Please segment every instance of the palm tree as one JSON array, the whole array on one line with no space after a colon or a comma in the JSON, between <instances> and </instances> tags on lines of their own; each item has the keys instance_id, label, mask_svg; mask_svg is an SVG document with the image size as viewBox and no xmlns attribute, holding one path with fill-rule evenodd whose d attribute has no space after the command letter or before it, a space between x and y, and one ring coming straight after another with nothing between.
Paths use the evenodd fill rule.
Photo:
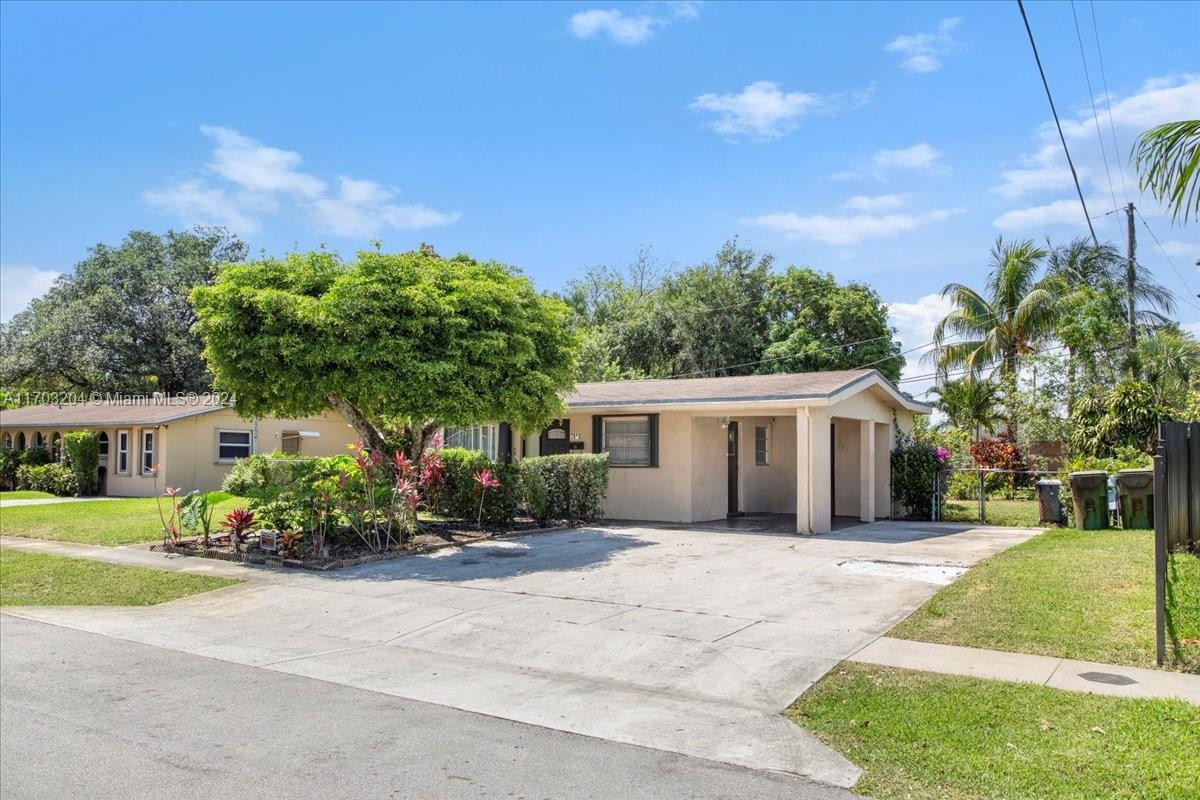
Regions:
<instances>
[{"instance_id":1,"label":"palm tree","mask_svg":"<svg viewBox=\"0 0 1200 800\"><path fill-rule=\"evenodd\" d=\"M1200 220L1200 120L1187 120L1162 124L1143 133L1136 143L1133 155L1142 190L1148 189L1160 202L1164 202L1172 211L1173 220L1182 215L1185 225L1189 217Z\"/></svg>"},{"instance_id":2,"label":"palm tree","mask_svg":"<svg viewBox=\"0 0 1200 800\"><path fill-rule=\"evenodd\" d=\"M1153 387L1156 399L1160 405L1170 406L1179 404L1188 391L1200 385L1200 343L1176 328L1160 330L1153 335L1140 340L1138 344L1139 356L1145 381Z\"/></svg>"},{"instance_id":3,"label":"palm tree","mask_svg":"<svg viewBox=\"0 0 1200 800\"><path fill-rule=\"evenodd\" d=\"M1021 358L1034 352L1040 344L1052 336L1059 306L1053 291L1039 284L1038 273L1048 253L1029 240L1007 244L999 237L991 252L991 266L984 295L961 283L949 283L943 288L942 297L951 301L953 308L938 324L933 333L933 350L924 359L933 361L943 373L955 368L962 368L967 376L975 377L988 368L998 371L1002 378L1015 377Z\"/></svg>"},{"instance_id":4,"label":"palm tree","mask_svg":"<svg viewBox=\"0 0 1200 800\"><path fill-rule=\"evenodd\" d=\"M945 413L951 424L957 427L971 430L976 441L980 438L984 430L993 428L1000 420L996 410L999 402L1000 386L994 382L967 378L948 382L931 390L939 396L935 407Z\"/></svg>"}]
</instances>

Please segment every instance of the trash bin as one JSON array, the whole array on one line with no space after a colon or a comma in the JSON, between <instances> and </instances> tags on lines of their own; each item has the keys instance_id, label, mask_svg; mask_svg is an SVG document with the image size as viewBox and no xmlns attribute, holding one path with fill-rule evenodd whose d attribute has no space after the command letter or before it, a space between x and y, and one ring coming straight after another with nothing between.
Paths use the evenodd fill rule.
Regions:
<instances>
[{"instance_id":1,"label":"trash bin","mask_svg":"<svg viewBox=\"0 0 1200 800\"><path fill-rule=\"evenodd\" d=\"M1086 530L1104 529L1108 527L1107 472L1101 471L1082 471L1072 473L1068 476L1071 489L1076 526Z\"/></svg>"},{"instance_id":2,"label":"trash bin","mask_svg":"<svg viewBox=\"0 0 1200 800\"><path fill-rule=\"evenodd\" d=\"M1118 506L1122 528L1152 529L1154 524L1153 507L1154 487L1152 469L1127 469L1118 471L1115 476L1118 495Z\"/></svg>"},{"instance_id":3,"label":"trash bin","mask_svg":"<svg viewBox=\"0 0 1200 800\"><path fill-rule=\"evenodd\" d=\"M1060 496L1061 480L1038 480L1036 485L1039 507L1039 523L1061 524L1065 522L1061 505Z\"/></svg>"}]
</instances>

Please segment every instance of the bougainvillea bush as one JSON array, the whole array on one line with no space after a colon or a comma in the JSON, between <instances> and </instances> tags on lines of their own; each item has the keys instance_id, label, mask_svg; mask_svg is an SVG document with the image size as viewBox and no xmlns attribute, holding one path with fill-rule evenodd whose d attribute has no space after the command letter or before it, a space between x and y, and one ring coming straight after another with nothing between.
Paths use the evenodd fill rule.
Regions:
<instances>
[{"instance_id":1,"label":"bougainvillea bush","mask_svg":"<svg viewBox=\"0 0 1200 800\"><path fill-rule=\"evenodd\" d=\"M950 452L928 442L918 441L898 431L891 455L892 500L901 507L901 513L913 519L931 519L932 509L937 473L949 466Z\"/></svg>"}]
</instances>

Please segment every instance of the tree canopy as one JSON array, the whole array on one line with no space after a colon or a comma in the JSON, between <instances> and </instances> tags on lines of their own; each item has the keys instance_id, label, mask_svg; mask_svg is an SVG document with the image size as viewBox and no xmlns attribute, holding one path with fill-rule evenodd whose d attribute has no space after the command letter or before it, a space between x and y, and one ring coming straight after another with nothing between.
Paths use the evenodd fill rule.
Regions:
<instances>
[{"instance_id":1,"label":"tree canopy","mask_svg":"<svg viewBox=\"0 0 1200 800\"><path fill-rule=\"evenodd\" d=\"M187 232L169 231L164 235L132 230L117 247L97 243L71 274L61 276L50 290L3 326L0 338L0 383L7 388L56 389L125 392L203 392L211 386L211 378L200 355L201 341L191 329L197 319L187 297L193 287L211 282L220 263L241 261L247 252L244 243L221 228L200 228Z\"/></svg>"},{"instance_id":2,"label":"tree canopy","mask_svg":"<svg viewBox=\"0 0 1200 800\"><path fill-rule=\"evenodd\" d=\"M409 434L409 447L418 452L435 426L505 419L526 430L535 430L562 411L559 393L573 383L577 338L568 328L569 309L560 301L537 293L527 278L498 262L479 262L463 255L445 259L425 249L397 254L362 252L348 265L329 252L313 252L225 267L211 286L201 286L191 293L205 345L204 355L220 389L234 393L239 411L249 416L305 416L333 407L347 417L370 447L390 448L389 439L403 430Z\"/></svg>"}]
</instances>

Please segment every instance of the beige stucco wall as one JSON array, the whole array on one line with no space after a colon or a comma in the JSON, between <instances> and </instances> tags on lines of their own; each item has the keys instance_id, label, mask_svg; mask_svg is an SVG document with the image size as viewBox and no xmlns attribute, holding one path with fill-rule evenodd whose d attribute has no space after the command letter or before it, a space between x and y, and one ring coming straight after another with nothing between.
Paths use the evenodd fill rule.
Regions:
<instances>
[{"instance_id":1,"label":"beige stucco wall","mask_svg":"<svg viewBox=\"0 0 1200 800\"><path fill-rule=\"evenodd\" d=\"M745 513L794 513L796 493L795 477L796 442L794 410L782 409L771 415L736 417L739 423L739 510ZM760 466L755 464L755 427L768 428L768 465Z\"/></svg>"},{"instance_id":2,"label":"beige stucco wall","mask_svg":"<svg viewBox=\"0 0 1200 800\"><path fill-rule=\"evenodd\" d=\"M856 517L860 515L860 422L856 419L835 418L833 422L834 432L833 466L834 482L834 515Z\"/></svg>"},{"instance_id":3,"label":"beige stucco wall","mask_svg":"<svg viewBox=\"0 0 1200 800\"><path fill-rule=\"evenodd\" d=\"M721 427L721 418L709 416L696 416L691 419L692 450L691 461L691 504L689 521L708 521L726 518L728 509L728 430Z\"/></svg>"},{"instance_id":4,"label":"beige stucco wall","mask_svg":"<svg viewBox=\"0 0 1200 800\"><path fill-rule=\"evenodd\" d=\"M216 452L218 429L254 431L255 452L268 452L280 449L279 435L284 431L315 431L321 434L319 438L300 440L300 454L321 456L342 453L358 438L342 417L334 413L301 420L267 419L256 422L240 419L231 409L176 420L156 426L135 426L109 427L75 425L32 429L3 429L16 440L18 432L25 432L27 446L33 446L35 433L41 431L48 445L52 434L78 430L89 430L108 433L109 451L107 458L101 458L99 466L106 469L107 495L121 497L150 497L167 485L206 491L217 490L232 464L218 463ZM157 490L153 475L141 471L141 451L142 431L155 431L154 463L162 467ZM117 474L118 433L122 431L129 432L129 456L127 474Z\"/></svg>"}]
</instances>

